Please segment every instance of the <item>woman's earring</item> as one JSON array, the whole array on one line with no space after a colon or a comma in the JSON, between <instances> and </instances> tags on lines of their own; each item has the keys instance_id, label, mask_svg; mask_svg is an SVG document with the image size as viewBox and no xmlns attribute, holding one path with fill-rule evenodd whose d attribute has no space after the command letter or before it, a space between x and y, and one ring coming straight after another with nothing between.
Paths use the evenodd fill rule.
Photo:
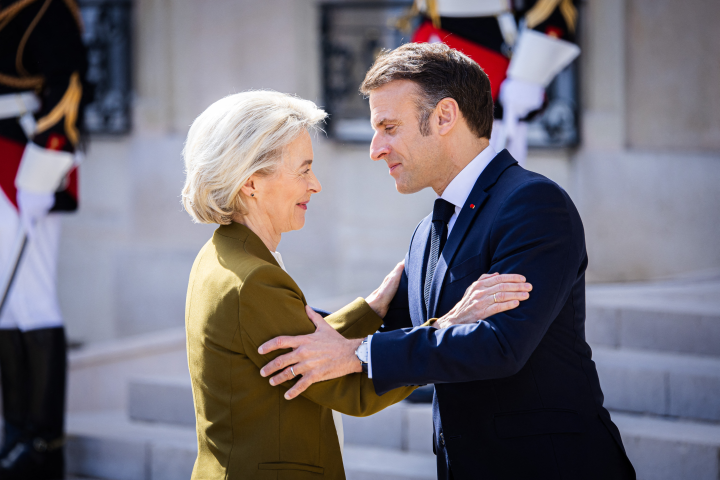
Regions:
<instances>
[{"instance_id":1,"label":"woman's earring","mask_svg":"<svg viewBox=\"0 0 720 480\"><path fill-rule=\"evenodd\" d=\"M253 194L252 192L251 197L254 197L254 193Z\"/></svg>"}]
</instances>

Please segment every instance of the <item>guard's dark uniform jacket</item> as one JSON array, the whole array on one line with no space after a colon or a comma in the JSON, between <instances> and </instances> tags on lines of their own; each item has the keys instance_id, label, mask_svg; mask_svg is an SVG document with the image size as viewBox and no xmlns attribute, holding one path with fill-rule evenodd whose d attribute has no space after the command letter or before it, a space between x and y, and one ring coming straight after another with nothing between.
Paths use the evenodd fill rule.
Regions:
<instances>
[{"instance_id":1,"label":"guard's dark uniform jacket","mask_svg":"<svg viewBox=\"0 0 720 480\"><path fill-rule=\"evenodd\" d=\"M425 11L423 20L413 36L413 42L441 41L451 47L464 53L481 65L491 82L492 94L495 105L495 118L502 118L502 106L498 99L500 86L505 78L510 61L512 46L508 44L507 33L503 33L502 24L498 15L480 16L443 16L442 12L434 17ZM508 3L513 7L511 12L516 29L523 25L541 33L570 42L576 43L577 10L578 0L515 0ZM480 5L483 0L476 0Z\"/></svg>"}]
</instances>

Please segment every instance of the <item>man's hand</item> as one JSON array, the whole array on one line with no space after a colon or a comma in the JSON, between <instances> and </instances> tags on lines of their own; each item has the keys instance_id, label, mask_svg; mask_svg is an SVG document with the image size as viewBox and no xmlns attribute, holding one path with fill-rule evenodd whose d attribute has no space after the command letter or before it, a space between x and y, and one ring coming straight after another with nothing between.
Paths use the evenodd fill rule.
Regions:
<instances>
[{"instance_id":1,"label":"man's hand","mask_svg":"<svg viewBox=\"0 0 720 480\"><path fill-rule=\"evenodd\" d=\"M399 285L404 268L404 260L398 264L385 278L380 287L367 297L366 301L379 317L383 318L387 313L389 305L396 293Z\"/></svg>"},{"instance_id":2,"label":"man's hand","mask_svg":"<svg viewBox=\"0 0 720 480\"><path fill-rule=\"evenodd\" d=\"M495 273L483 275L467 289L463 297L447 314L436 321L432 326L439 328L446 328L453 325L470 324L483 320L495 314L516 308L522 300L529 298L529 293L532 289L532 285L526 282L526 278L520 275Z\"/></svg>"},{"instance_id":3,"label":"man's hand","mask_svg":"<svg viewBox=\"0 0 720 480\"><path fill-rule=\"evenodd\" d=\"M317 329L313 334L301 336L285 336L277 337L265 343L258 348L258 352L263 355L279 349L293 348L292 352L277 357L262 368L260 374L265 377L284 370L270 379L270 385L278 385L297 376L301 376L294 386L287 391L284 396L289 400L295 398L314 383L340 377L348 374L362 371L361 364L355 353L363 339L348 340L327 324L323 318L306 305L306 312L311 321L316 325Z\"/></svg>"}]
</instances>

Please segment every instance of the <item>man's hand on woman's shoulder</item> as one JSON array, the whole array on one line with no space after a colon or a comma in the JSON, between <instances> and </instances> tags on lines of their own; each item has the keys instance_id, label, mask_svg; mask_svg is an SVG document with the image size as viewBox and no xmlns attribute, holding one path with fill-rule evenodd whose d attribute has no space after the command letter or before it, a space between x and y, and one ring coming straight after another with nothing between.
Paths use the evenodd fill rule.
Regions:
<instances>
[{"instance_id":1,"label":"man's hand on woman's shoulder","mask_svg":"<svg viewBox=\"0 0 720 480\"><path fill-rule=\"evenodd\" d=\"M264 366L260 372L263 377L267 377L279 371L281 372L270 379L271 385L279 385L296 377L302 377L284 394L285 398L289 400L298 396L311 385L318 382L344 376L348 374L362 371L361 364L355 353L363 339L346 339L334 329L318 314L306 305L306 312L317 328L313 334L300 336L283 336L277 337L265 343L258 348L258 352L263 355L279 349L293 348L292 352L279 356Z\"/></svg>"}]
</instances>

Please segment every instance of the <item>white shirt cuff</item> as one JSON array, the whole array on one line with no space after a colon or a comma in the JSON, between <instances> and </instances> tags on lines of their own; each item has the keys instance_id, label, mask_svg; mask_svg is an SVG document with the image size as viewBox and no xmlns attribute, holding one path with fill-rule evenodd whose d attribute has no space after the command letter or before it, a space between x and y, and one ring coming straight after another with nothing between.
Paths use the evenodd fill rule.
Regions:
<instances>
[{"instance_id":1,"label":"white shirt cuff","mask_svg":"<svg viewBox=\"0 0 720 480\"><path fill-rule=\"evenodd\" d=\"M368 363L368 378L372 379L372 363L371 344L373 335L368 335L367 340Z\"/></svg>"}]
</instances>

